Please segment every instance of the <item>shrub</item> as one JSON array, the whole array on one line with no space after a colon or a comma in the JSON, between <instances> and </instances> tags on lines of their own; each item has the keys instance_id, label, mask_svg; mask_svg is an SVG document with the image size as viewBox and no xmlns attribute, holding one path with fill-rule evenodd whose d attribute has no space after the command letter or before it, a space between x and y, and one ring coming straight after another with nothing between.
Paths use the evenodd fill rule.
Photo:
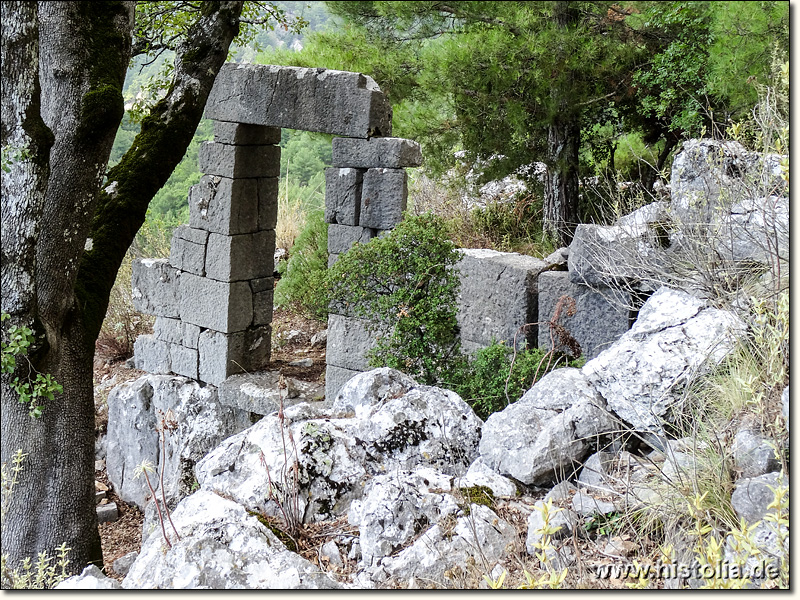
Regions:
<instances>
[{"instance_id":1,"label":"shrub","mask_svg":"<svg viewBox=\"0 0 800 600\"><path fill-rule=\"evenodd\" d=\"M453 368L459 359L460 343L456 318L456 300L461 282L453 267L460 258L455 246L446 236L444 220L429 213L417 216L409 216L387 235L373 239L367 244L356 244L334 264L329 274L332 301L343 309L367 320L369 329L378 334L377 344L368 357L371 365L392 367L407 373L427 384L434 384Z\"/></svg>"},{"instance_id":2,"label":"shrub","mask_svg":"<svg viewBox=\"0 0 800 600\"><path fill-rule=\"evenodd\" d=\"M275 306L282 306L293 304L313 318L326 320L328 312L327 270L327 243L328 227L324 220L324 211L317 209L308 213L306 226L297 239L292 249L289 260L279 267L280 278L275 290Z\"/></svg>"},{"instance_id":3,"label":"shrub","mask_svg":"<svg viewBox=\"0 0 800 600\"><path fill-rule=\"evenodd\" d=\"M491 345L476 352L473 357L465 358L456 370L450 373L446 384L468 402L479 417L484 420L493 413L501 410L521 397L543 375L557 367L569 366L580 367L584 359L568 360L566 356L559 355L537 348L519 351L515 358L511 349L502 343L494 341Z\"/></svg>"}]
</instances>

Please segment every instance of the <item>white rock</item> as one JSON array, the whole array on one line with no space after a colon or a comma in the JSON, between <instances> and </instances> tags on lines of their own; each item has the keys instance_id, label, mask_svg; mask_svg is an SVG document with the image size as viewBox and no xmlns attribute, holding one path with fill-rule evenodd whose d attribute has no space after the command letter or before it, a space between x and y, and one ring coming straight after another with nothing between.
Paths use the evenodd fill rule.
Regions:
<instances>
[{"instance_id":1,"label":"white rock","mask_svg":"<svg viewBox=\"0 0 800 600\"><path fill-rule=\"evenodd\" d=\"M60 590L102 589L121 589L120 585L115 579L107 577L99 568L94 565L88 565L80 575L69 577L54 587L53 589Z\"/></svg>"},{"instance_id":2,"label":"white rock","mask_svg":"<svg viewBox=\"0 0 800 600\"><path fill-rule=\"evenodd\" d=\"M428 528L431 523L437 523L448 515L456 513L459 509L453 497L436 489L435 483L416 472L400 472L384 475L379 475L371 479L365 490L363 500L353 502L348 515L348 523L360 529L360 546L364 565L369 566L384 556L390 556L415 537Z\"/></svg>"},{"instance_id":3,"label":"white rock","mask_svg":"<svg viewBox=\"0 0 800 600\"><path fill-rule=\"evenodd\" d=\"M151 535L143 542L140 554L123 581L122 588L131 589L332 589L344 587L313 564L287 549L272 532L241 506L214 493L201 490L181 502L173 515L173 520L181 536L181 540L173 539L171 549L166 546L159 531Z\"/></svg>"},{"instance_id":4,"label":"white rock","mask_svg":"<svg viewBox=\"0 0 800 600\"><path fill-rule=\"evenodd\" d=\"M442 585L447 585L453 583L447 580L445 572L454 567L464 570L471 563L484 573L488 572L494 565L516 549L518 542L516 532L512 525L501 519L489 507L471 504L469 515L458 518L453 528L443 523L435 525L427 531L412 545L394 557L384 559L381 564L387 574L400 582L407 582L413 577Z\"/></svg>"},{"instance_id":5,"label":"white rock","mask_svg":"<svg viewBox=\"0 0 800 600\"><path fill-rule=\"evenodd\" d=\"M493 471L512 477L526 484L543 485L562 479L565 472L572 470L574 464L582 461L591 451L598 437L617 428L613 418L605 409L605 401L592 390L578 370L566 368L553 371L543 378L521 399L500 412L492 414L484 425L480 445L480 457ZM570 406L561 412L554 409ZM567 398L572 398L572 404L567 404Z\"/></svg>"},{"instance_id":6,"label":"white rock","mask_svg":"<svg viewBox=\"0 0 800 600\"><path fill-rule=\"evenodd\" d=\"M661 288L647 301L632 329L619 340L582 368L584 376L608 402L608 407L636 430L660 432L670 410L682 397L682 392L688 382L722 360L735 346L737 336L745 331L742 322L731 313L714 308L703 308L703 303L685 293L667 288Z\"/></svg>"}]
</instances>

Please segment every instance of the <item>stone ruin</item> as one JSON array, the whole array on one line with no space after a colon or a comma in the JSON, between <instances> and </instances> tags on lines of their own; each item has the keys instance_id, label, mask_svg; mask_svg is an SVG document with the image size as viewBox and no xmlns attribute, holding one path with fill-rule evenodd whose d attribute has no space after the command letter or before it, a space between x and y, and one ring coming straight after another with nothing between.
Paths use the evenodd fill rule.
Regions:
<instances>
[{"instance_id":1,"label":"stone ruin","mask_svg":"<svg viewBox=\"0 0 800 600\"><path fill-rule=\"evenodd\" d=\"M390 137L392 112L388 101L371 77L356 73L308 68L226 64L220 71L206 107L206 116L214 120L214 140L201 145L198 162L204 177L189 192L190 222L174 232L169 259L134 260L132 281L134 308L157 317L153 334L140 336L135 343L135 367L154 374L172 373L217 386L236 374L261 372L270 360L275 238L280 162L280 127L333 134L332 167L326 169L325 220L328 224L329 265L356 242L365 242L398 224L406 207L408 192L406 168L422 165L420 146L414 141ZM462 279L458 316L463 348L470 353L497 340L516 347L551 347L549 322L562 295L576 298L577 314L563 319L590 359L631 327L630 299L619 291L599 290L576 281L566 273L568 249L562 249L544 259L483 249L467 249L458 266ZM369 369L366 356L375 341L362 320L347 315L330 314L325 394L331 400L349 378ZM263 415L274 410L274 403L236 397L232 403ZM259 379L274 387L277 377Z\"/></svg>"}]
</instances>

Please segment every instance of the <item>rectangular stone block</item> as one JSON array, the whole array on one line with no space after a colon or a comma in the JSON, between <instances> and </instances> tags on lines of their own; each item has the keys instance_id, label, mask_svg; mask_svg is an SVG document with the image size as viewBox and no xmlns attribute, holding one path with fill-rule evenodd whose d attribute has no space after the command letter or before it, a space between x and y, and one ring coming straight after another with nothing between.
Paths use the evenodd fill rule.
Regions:
<instances>
[{"instance_id":1,"label":"rectangular stone block","mask_svg":"<svg viewBox=\"0 0 800 600\"><path fill-rule=\"evenodd\" d=\"M168 343L158 340L152 335L141 335L134 341L134 364L135 368L154 374L169 374L171 371L171 361L169 347Z\"/></svg>"},{"instance_id":2,"label":"rectangular stone block","mask_svg":"<svg viewBox=\"0 0 800 600\"><path fill-rule=\"evenodd\" d=\"M340 254L346 252L356 243L366 244L376 235L376 231L372 229L361 227L353 227L344 225L330 224L328 227L328 252L331 254Z\"/></svg>"},{"instance_id":3,"label":"rectangular stone block","mask_svg":"<svg viewBox=\"0 0 800 600\"><path fill-rule=\"evenodd\" d=\"M134 307L137 311L157 316L172 317L179 317L180 308L179 271L170 265L168 259L134 259L132 265L132 299Z\"/></svg>"},{"instance_id":4,"label":"rectangular stone block","mask_svg":"<svg viewBox=\"0 0 800 600\"><path fill-rule=\"evenodd\" d=\"M332 167L379 168L390 168L419 167L422 163L421 147L417 142L403 138L375 137L369 139L341 138L337 137L332 140Z\"/></svg>"},{"instance_id":5,"label":"rectangular stone block","mask_svg":"<svg viewBox=\"0 0 800 600\"><path fill-rule=\"evenodd\" d=\"M153 334L156 339L171 344L181 344L183 337L183 324L179 319L175 319L163 317L157 317L155 321Z\"/></svg>"},{"instance_id":6,"label":"rectangular stone block","mask_svg":"<svg viewBox=\"0 0 800 600\"><path fill-rule=\"evenodd\" d=\"M179 344L189 348L196 349L200 330L198 326L175 319L163 317L157 317L154 326L154 336L159 340L171 344Z\"/></svg>"},{"instance_id":7,"label":"rectangular stone block","mask_svg":"<svg viewBox=\"0 0 800 600\"><path fill-rule=\"evenodd\" d=\"M325 397L326 401L332 401L344 385L348 381L353 377L361 373L361 371L352 370L331 365L327 365L325 379Z\"/></svg>"},{"instance_id":8,"label":"rectangular stone block","mask_svg":"<svg viewBox=\"0 0 800 600\"><path fill-rule=\"evenodd\" d=\"M220 69L205 107L206 117L218 120L320 132L359 138L391 135L392 110L390 104L373 79L363 74L314 68L289 67L227 63Z\"/></svg>"},{"instance_id":9,"label":"rectangular stone block","mask_svg":"<svg viewBox=\"0 0 800 600\"><path fill-rule=\"evenodd\" d=\"M365 174L363 180L359 226L377 229L392 229L401 221L403 212L406 208L408 192L407 183L407 175L404 169L382 169L368 169Z\"/></svg>"},{"instance_id":10,"label":"rectangular stone block","mask_svg":"<svg viewBox=\"0 0 800 600\"><path fill-rule=\"evenodd\" d=\"M253 310L254 314L253 321L253 326L263 325L271 323L273 315L274 287L274 278L267 278L251 280L250 284L253 295Z\"/></svg>"},{"instance_id":11,"label":"rectangular stone block","mask_svg":"<svg viewBox=\"0 0 800 600\"><path fill-rule=\"evenodd\" d=\"M330 269L335 263L338 259L339 258L339 254L329 254L328 259L328 269Z\"/></svg>"},{"instance_id":12,"label":"rectangular stone block","mask_svg":"<svg viewBox=\"0 0 800 600\"><path fill-rule=\"evenodd\" d=\"M569 334L578 342L585 357L589 360L596 356L627 332L632 323L631 307L633 303L629 293L610 288L596 288L574 283L570 280L570 272L542 272L538 279L538 293L539 321L538 344L540 348L551 349L551 327L546 323L552 320L560 299L564 298L559 318L556 323L564 327ZM566 298L572 298L575 302L575 311L573 316L567 315ZM567 349L559 341L557 330L553 330L556 349L562 351Z\"/></svg>"},{"instance_id":13,"label":"rectangular stone block","mask_svg":"<svg viewBox=\"0 0 800 600\"><path fill-rule=\"evenodd\" d=\"M268 230L276 228L278 212L278 197L279 183L278 178L260 178L258 181L258 230Z\"/></svg>"},{"instance_id":14,"label":"rectangular stone block","mask_svg":"<svg viewBox=\"0 0 800 600\"><path fill-rule=\"evenodd\" d=\"M180 317L183 322L225 333L231 333L245 330L253 321L253 300L249 283L244 281L230 283L222 282L185 273L180 280L181 299Z\"/></svg>"},{"instance_id":15,"label":"rectangular stone block","mask_svg":"<svg viewBox=\"0 0 800 600\"><path fill-rule=\"evenodd\" d=\"M175 229L171 242L170 253L170 265L182 271L186 271L201 276L205 275L205 265L206 243L208 236L208 232L201 229L193 229L185 225L181 225Z\"/></svg>"},{"instance_id":16,"label":"rectangular stone block","mask_svg":"<svg viewBox=\"0 0 800 600\"><path fill-rule=\"evenodd\" d=\"M367 322L362 319L334 314L329 314L328 321L328 336L326 358L326 364L358 371L365 371L370 369L366 354L376 345L375 335L370 332L367 327Z\"/></svg>"},{"instance_id":17,"label":"rectangular stone block","mask_svg":"<svg viewBox=\"0 0 800 600\"><path fill-rule=\"evenodd\" d=\"M326 223L354 226L358 226L360 217L363 176L366 171L350 168L325 168L326 181L325 200L325 214L324 218Z\"/></svg>"},{"instance_id":18,"label":"rectangular stone block","mask_svg":"<svg viewBox=\"0 0 800 600\"><path fill-rule=\"evenodd\" d=\"M225 334L211 330L206 330L201 333L199 341L199 379L212 385L218 385L231 375L238 373L256 371L264 369L270 360L271 338L271 328L265 325L230 334Z\"/></svg>"},{"instance_id":19,"label":"rectangular stone block","mask_svg":"<svg viewBox=\"0 0 800 600\"><path fill-rule=\"evenodd\" d=\"M203 142L199 149L199 169L202 173L231 178L245 178L278 177L280 173L280 147L275 145L255 146L238 146L213 142Z\"/></svg>"},{"instance_id":20,"label":"rectangular stone block","mask_svg":"<svg viewBox=\"0 0 800 600\"><path fill-rule=\"evenodd\" d=\"M197 349L187 348L181 345L173 344L169 348L172 373L198 380L199 354Z\"/></svg>"},{"instance_id":21,"label":"rectangular stone block","mask_svg":"<svg viewBox=\"0 0 800 600\"><path fill-rule=\"evenodd\" d=\"M274 274L275 230L267 230L254 233L229 236L213 233L209 235L206 254L205 273L206 277L219 281L230 282L247 280L266 277Z\"/></svg>"},{"instance_id":22,"label":"rectangular stone block","mask_svg":"<svg viewBox=\"0 0 800 600\"><path fill-rule=\"evenodd\" d=\"M214 121L214 141L221 143L235 145L272 145L279 144L281 140L281 129L276 127L268 127L257 125L251 125L232 122Z\"/></svg>"},{"instance_id":23,"label":"rectangular stone block","mask_svg":"<svg viewBox=\"0 0 800 600\"><path fill-rule=\"evenodd\" d=\"M461 331L462 343L470 342L485 347L491 344L492 339L505 342L509 347L513 347L515 336L520 327L528 323L535 323L538 317L537 290L537 277L548 265L543 261L533 257L484 249L461 250L463 258L456 264L462 281L458 304L457 320ZM536 346L537 330L535 324L517 335L517 348Z\"/></svg>"},{"instance_id":24,"label":"rectangular stone block","mask_svg":"<svg viewBox=\"0 0 800 600\"><path fill-rule=\"evenodd\" d=\"M193 228L226 235L252 233L259 230L259 212L260 206L259 179L234 179L210 175L204 175L198 184L191 187L189 192L190 226Z\"/></svg>"}]
</instances>

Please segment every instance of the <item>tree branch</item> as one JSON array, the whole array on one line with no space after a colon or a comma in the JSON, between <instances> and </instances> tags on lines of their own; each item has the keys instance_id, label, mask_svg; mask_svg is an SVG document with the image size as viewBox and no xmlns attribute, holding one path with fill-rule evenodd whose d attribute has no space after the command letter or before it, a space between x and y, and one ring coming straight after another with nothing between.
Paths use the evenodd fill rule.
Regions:
<instances>
[{"instance_id":1,"label":"tree branch","mask_svg":"<svg viewBox=\"0 0 800 600\"><path fill-rule=\"evenodd\" d=\"M243 1L203 2L202 14L188 30L186 41L178 48L173 83L166 96L155 105L143 120L141 129L130 149L108 175L108 187L99 193L99 205L92 224L93 249L85 253L80 268L77 289L82 297L88 334L97 336L107 308L109 295L118 270L127 250L145 219L147 208L152 198L164 184L182 158L201 118L217 73L226 59L231 42L238 33Z\"/></svg>"}]
</instances>

